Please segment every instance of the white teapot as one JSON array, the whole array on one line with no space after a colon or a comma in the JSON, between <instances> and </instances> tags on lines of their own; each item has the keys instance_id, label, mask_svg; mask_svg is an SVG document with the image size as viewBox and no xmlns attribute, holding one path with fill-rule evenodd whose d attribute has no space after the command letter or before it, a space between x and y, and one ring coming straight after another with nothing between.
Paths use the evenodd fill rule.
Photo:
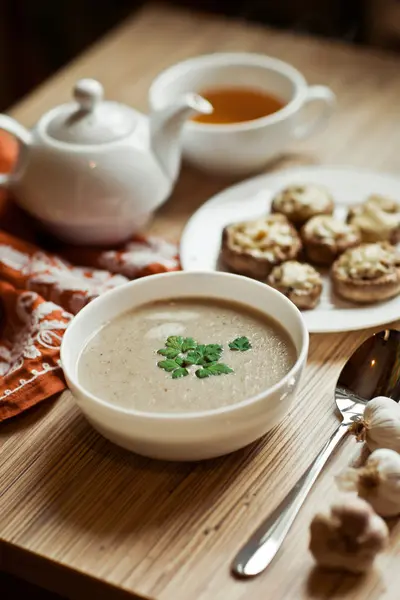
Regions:
<instances>
[{"instance_id":1,"label":"white teapot","mask_svg":"<svg viewBox=\"0 0 400 600\"><path fill-rule=\"evenodd\" d=\"M15 136L20 144L20 154L14 172L0 175L0 186L11 190L17 202L55 235L65 241L82 244L115 244L123 241L143 227L153 212L168 198L179 172L181 154L180 133L185 121L194 114L212 112L212 106L197 94L186 94L167 107L154 112L148 117L129 107L115 102L103 101L103 89L100 83L91 79L81 79L74 87L74 102L62 105L51 110L41 118L31 132L9 116L0 115L0 128Z\"/></svg>"}]
</instances>

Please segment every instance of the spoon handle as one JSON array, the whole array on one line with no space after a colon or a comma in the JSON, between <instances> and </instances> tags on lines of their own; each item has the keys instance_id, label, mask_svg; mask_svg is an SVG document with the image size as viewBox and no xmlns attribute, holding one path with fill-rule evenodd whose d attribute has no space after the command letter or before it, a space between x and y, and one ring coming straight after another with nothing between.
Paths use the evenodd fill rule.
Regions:
<instances>
[{"instance_id":1,"label":"spoon handle","mask_svg":"<svg viewBox=\"0 0 400 600\"><path fill-rule=\"evenodd\" d=\"M236 556L232 564L232 572L241 577L250 577L260 574L271 562L277 553L303 504L310 490L328 459L336 447L348 431L348 425L342 423L322 449L314 461L277 508L260 526Z\"/></svg>"}]
</instances>

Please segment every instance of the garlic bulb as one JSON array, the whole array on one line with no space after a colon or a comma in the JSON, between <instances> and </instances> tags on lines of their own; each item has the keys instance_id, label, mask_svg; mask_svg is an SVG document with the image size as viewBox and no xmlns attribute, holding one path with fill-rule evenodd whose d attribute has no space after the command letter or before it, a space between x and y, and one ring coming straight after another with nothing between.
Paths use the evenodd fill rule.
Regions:
<instances>
[{"instance_id":1,"label":"garlic bulb","mask_svg":"<svg viewBox=\"0 0 400 600\"><path fill-rule=\"evenodd\" d=\"M317 514L311 522L310 531L311 535L309 548L319 566L332 569L341 569L355 573L362 573L368 570L372 565L376 555L386 547L389 537L389 532L386 523L376 514L367 502L354 496L350 496L339 501L333 505L328 513Z\"/></svg>"},{"instance_id":2,"label":"garlic bulb","mask_svg":"<svg viewBox=\"0 0 400 600\"><path fill-rule=\"evenodd\" d=\"M381 396L373 399L366 406L363 417L360 421L354 422L349 429L351 433L356 436L357 441L366 441L368 448L372 451L379 448L388 448L400 452L400 405L390 398Z\"/></svg>"},{"instance_id":3,"label":"garlic bulb","mask_svg":"<svg viewBox=\"0 0 400 600\"><path fill-rule=\"evenodd\" d=\"M376 512L380 515L385 517L394 516L400 514L400 455L395 451L388 449L378 449L371 454L362 468L356 469L349 468L337 478L339 487L349 490L356 490L361 498L367 500Z\"/></svg>"}]
</instances>

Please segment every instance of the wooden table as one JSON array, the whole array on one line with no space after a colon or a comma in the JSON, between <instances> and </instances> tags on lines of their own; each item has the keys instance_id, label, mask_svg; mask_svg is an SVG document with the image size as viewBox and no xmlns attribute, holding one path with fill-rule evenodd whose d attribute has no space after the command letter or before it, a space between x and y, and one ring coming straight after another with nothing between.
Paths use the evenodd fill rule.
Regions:
<instances>
[{"instance_id":1,"label":"wooden table","mask_svg":"<svg viewBox=\"0 0 400 600\"><path fill-rule=\"evenodd\" d=\"M288 538L283 550L266 573L251 581L235 581L229 574L229 563L245 539L288 491L337 425L332 396L335 380L346 358L368 332L312 336L309 364L298 401L280 427L251 447L225 458L198 464L164 464L135 456L108 443L93 431L75 407L70 393L0 427L0 567L72 598L119 598L128 593L160 600L210 600L346 598L365 600L398 598L400 526L393 524L390 550L378 560L378 569L361 581L338 574L323 575L315 571L307 549L309 521L315 511L326 504L335 492L333 476L360 451L349 440L323 473ZM33 123L45 110L67 99L77 77L90 76L101 79L109 96L145 109L147 88L158 71L171 63L203 52L243 50L264 52L289 61L303 71L310 83L327 83L338 93L339 107L327 130L308 142L294 147L283 164L337 163L400 172L400 59L396 56L324 40L313 39L213 17L150 5L33 93L11 112L27 125ZM172 238L178 236L189 215L214 193L230 183L225 180L211 179L185 169L173 197L160 212L151 230Z\"/></svg>"}]
</instances>

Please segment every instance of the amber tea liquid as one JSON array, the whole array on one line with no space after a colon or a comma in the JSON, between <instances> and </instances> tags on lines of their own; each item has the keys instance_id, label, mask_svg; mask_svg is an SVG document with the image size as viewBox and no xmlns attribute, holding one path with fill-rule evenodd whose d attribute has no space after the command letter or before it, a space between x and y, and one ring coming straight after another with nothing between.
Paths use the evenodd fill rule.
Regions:
<instances>
[{"instance_id":1,"label":"amber tea liquid","mask_svg":"<svg viewBox=\"0 0 400 600\"><path fill-rule=\"evenodd\" d=\"M285 106L284 102L272 94L259 90L251 88L239 87L227 87L225 88L217 88L201 91L200 94L211 103L214 109L212 114L202 115L198 115L192 119L197 122L213 124L227 124L238 123L258 119L270 115L280 110Z\"/></svg>"}]
</instances>

